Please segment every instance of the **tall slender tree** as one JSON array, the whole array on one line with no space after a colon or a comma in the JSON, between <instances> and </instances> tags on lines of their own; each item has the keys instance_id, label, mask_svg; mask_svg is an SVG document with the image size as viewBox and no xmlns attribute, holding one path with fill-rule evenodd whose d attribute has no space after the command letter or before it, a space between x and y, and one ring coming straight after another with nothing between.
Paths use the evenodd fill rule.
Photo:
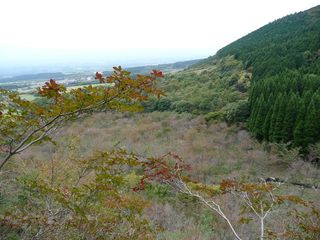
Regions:
<instances>
[{"instance_id":1,"label":"tall slender tree","mask_svg":"<svg viewBox=\"0 0 320 240\"><path fill-rule=\"evenodd\" d=\"M304 137L304 143L307 145L316 142L319 138L319 127L320 121L315 103L315 100L312 99L307 109L305 120Z\"/></svg>"},{"instance_id":2,"label":"tall slender tree","mask_svg":"<svg viewBox=\"0 0 320 240\"><path fill-rule=\"evenodd\" d=\"M278 112L276 116L272 138L272 140L276 142L280 142L283 140L282 135L283 124L284 118L286 114L286 107L287 103L286 98L287 100L287 96L286 94L284 95L281 94L279 97L279 108Z\"/></svg>"},{"instance_id":3,"label":"tall slender tree","mask_svg":"<svg viewBox=\"0 0 320 240\"><path fill-rule=\"evenodd\" d=\"M278 116L280 109L281 104L282 96L283 95L279 94L276 99L275 106L274 104L273 111L270 122L269 135L269 140L272 141L273 141L273 137L275 129L276 124L277 122Z\"/></svg>"},{"instance_id":4,"label":"tall slender tree","mask_svg":"<svg viewBox=\"0 0 320 240\"><path fill-rule=\"evenodd\" d=\"M301 99L299 105L299 110L297 119L294 130L293 137L293 142L295 147L300 147L305 148L304 136L305 122L305 110L306 108L303 99Z\"/></svg>"},{"instance_id":5,"label":"tall slender tree","mask_svg":"<svg viewBox=\"0 0 320 240\"><path fill-rule=\"evenodd\" d=\"M285 113L281 135L282 135L282 139L284 142L288 142L293 140L293 133L297 115L298 109L298 99L296 95L292 93L290 94L290 98L286 108Z\"/></svg>"}]
</instances>

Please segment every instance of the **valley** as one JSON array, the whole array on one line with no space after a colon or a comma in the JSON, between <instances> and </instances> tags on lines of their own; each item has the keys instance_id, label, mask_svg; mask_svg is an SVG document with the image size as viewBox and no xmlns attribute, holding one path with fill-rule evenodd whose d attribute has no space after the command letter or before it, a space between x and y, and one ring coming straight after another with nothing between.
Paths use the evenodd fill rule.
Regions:
<instances>
[{"instance_id":1,"label":"valley","mask_svg":"<svg viewBox=\"0 0 320 240\"><path fill-rule=\"evenodd\" d=\"M108 239L117 240L146 239L171 240L256 239L315 240L320 238L320 37L320 5L305 11L291 14L268 24L220 49L216 54L207 58L174 63L125 68L119 67L95 73L87 71L72 73L55 72L16 76L0 80L0 239L16 240L41 239L99 240Z\"/></svg>"}]
</instances>

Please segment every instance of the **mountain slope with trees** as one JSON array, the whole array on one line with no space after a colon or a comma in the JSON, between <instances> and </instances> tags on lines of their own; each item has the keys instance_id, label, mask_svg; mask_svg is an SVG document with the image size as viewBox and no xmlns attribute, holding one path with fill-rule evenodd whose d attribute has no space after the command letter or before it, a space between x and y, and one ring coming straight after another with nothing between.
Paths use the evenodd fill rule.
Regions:
<instances>
[{"instance_id":1,"label":"mountain slope with trees","mask_svg":"<svg viewBox=\"0 0 320 240\"><path fill-rule=\"evenodd\" d=\"M246 71L252 72L252 82L249 97L250 114L248 126L253 135L259 139L275 142L290 142L292 147L300 147L305 150L307 146L320 140L320 128L318 123L320 119L320 5L309 10L290 15L275 21L251 33L219 50L217 54L198 64L207 65L213 58L222 59L233 55L237 61L242 62Z\"/></svg>"},{"instance_id":2,"label":"mountain slope with trees","mask_svg":"<svg viewBox=\"0 0 320 240\"><path fill-rule=\"evenodd\" d=\"M230 123L248 121L248 127L252 134L260 140L265 140L275 142L290 142L292 146L306 149L308 145L320 141L320 128L317 123L320 117L320 5L309 10L289 15L273 22L251 33L219 50L217 54L191 66L187 69L178 73L171 74L162 82L162 86L169 97L158 100L149 101L146 107L147 111L164 111L169 110L179 112L188 112L198 114L206 114L206 119L222 119Z\"/></svg>"},{"instance_id":3,"label":"mountain slope with trees","mask_svg":"<svg viewBox=\"0 0 320 240\"><path fill-rule=\"evenodd\" d=\"M320 54L320 5L309 10L290 15L275 21L255 31L232 43L218 51L217 56L222 57L230 55L234 55L237 59L242 60L247 68L253 67L253 79L258 80L262 78L275 75L288 69L293 70L297 69L304 73L320 74L320 64L319 60Z\"/></svg>"},{"instance_id":4,"label":"mountain slope with trees","mask_svg":"<svg viewBox=\"0 0 320 240\"><path fill-rule=\"evenodd\" d=\"M206 120L223 119L229 123L245 120L248 116L249 112L247 98L248 100L248 91L251 81L251 73L244 69L243 63L232 56L229 56L219 59L212 57L208 60L199 62L184 70L173 74L169 74L161 81L160 85L167 95L159 99L154 98L147 102L145 106L145 111L164 111L187 112L195 114L206 114Z\"/></svg>"}]
</instances>

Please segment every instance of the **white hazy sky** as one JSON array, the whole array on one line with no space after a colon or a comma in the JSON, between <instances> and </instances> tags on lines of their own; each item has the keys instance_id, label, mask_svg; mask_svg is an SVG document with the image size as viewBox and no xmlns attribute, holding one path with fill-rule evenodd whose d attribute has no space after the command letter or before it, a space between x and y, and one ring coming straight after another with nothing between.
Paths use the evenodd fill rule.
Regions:
<instances>
[{"instance_id":1,"label":"white hazy sky","mask_svg":"<svg viewBox=\"0 0 320 240\"><path fill-rule=\"evenodd\" d=\"M220 48L246 34L276 19L295 12L302 11L320 4L320 0L224 0L220 1L212 0L85 0L0 0L0 51L3 51L3 55L0 59L0 64L4 64L5 56L9 62L40 60L51 55L52 59L57 59L66 54L98 52L109 53L111 57L118 54L125 57L126 51L132 58L140 54L148 56L155 54L181 55L181 59L212 55Z\"/></svg>"}]
</instances>

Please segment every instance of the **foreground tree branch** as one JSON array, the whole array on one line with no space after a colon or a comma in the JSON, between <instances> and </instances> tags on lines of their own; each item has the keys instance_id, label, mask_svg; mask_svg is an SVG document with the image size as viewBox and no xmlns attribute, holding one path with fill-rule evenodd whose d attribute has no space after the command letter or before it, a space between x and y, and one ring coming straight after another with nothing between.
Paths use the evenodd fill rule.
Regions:
<instances>
[{"instance_id":1,"label":"foreground tree branch","mask_svg":"<svg viewBox=\"0 0 320 240\"><path fill-rule=\"evenodd\" d=\"M23 179L20 183L28 197L24 199L27 203L9 208L4 215L0 214L0 226L22 233L23 239L100 239L129 240L134 239L149 240L156 238L155 231L142 213L147 203L143 196L132 191L132 185L139 181L140 176L136 174L144 164L139 157L132 153L121 149L116 150L97 152L87 157L72 159L68 159L69 168L65 168L66 162L60 159L55 162L57 178L48 177L47 167L53 163L48 161L44 163L45 167L40 169L38 177Z\"/></svg>"},{"instance_id":2,"label":"foreground tree branch","mask_svg":"<svg viewBox=\"0 0 320 240\"><path fill-rule=\"evenodd\" d=\"M147 100L149 95L155 95L159 97L164 93L156 87L156 80L163 77L162 72L153 70L151 74L147 76L137 75L137 78L132 78L130 72L124 70L120 67L114 67L114 72L111 76L104 78L101 73L96 72L96 78L102 85L97 85L74 89L67 91L66 87L57 83L52 79L42 87L38 89L38 94L46 103L42 104L21 99L18 93L0 89L0 170L15 155L20 153L35 144L50 139L50 137L55 130L65 125L67 122L75 120L82 116L106 110L129 111L137 111L141 109L141 102Z\"/></svg>"},{"instance_id":3,"label":"foreground tree branch","mask_svg":"<svg viewBox=\"0 0 320 240\"><path fill-rule=\"evenodd\" d=\"M305 233L311 236L319 236L320 230L316 225L320 220L320 213L318 208L314 206L312 202L305 201L300 197L293 195L284 195L279 189L284 183L261 180L254 182L232 179L226 179L217 184L211 185L201 183L189 178L187 174L190 166L185 164L179 156L169 153L161 157L149 159L145 163L145 174L136 190L143 189L147 183L160 182L168 185L179 192L196 199L206 207L216 213L226 222L234 237L239 240L248 237L241 236L232 223L231 218L227 216L218 202L218 198L228 194L234 196L235 201L241 204L241 210L238 222L242 224L247 224L253 220L257 221L258 225L259 239L263 240L267 238L274 239L300 239L295 236L299 236L296 231L289 230L282 233L275 233L270 229L266 229L266 221L268 217L273 216L271 213L282 208L286 210L288 215L293 211L295 214L299 214L301 218L305 217L306 226L299 222L297 227L304 229ZM313 221L309 221L309 216L312 216ZM295 238L291 238L294 231ZM293 209L289 210L289 206Z\"/></svg>"},{"instance_id":4,"label":"foreground tree branch","mask_svg":"<svg viewBox=\"0 0 320 240\"><path fill-rule=\"evenodd\" d=\"M237 240L241 240L233 225L229 219L224 213L221 208L220 205L213 200L207 200L202 196L198 193L194 193L181 178L175 183L175 185L179 190L181 192L188 195L196 198L197 199L207 207L212 210L214 211L226 221L232 232L234 236Z\"/></svg>"}]
</instances>

